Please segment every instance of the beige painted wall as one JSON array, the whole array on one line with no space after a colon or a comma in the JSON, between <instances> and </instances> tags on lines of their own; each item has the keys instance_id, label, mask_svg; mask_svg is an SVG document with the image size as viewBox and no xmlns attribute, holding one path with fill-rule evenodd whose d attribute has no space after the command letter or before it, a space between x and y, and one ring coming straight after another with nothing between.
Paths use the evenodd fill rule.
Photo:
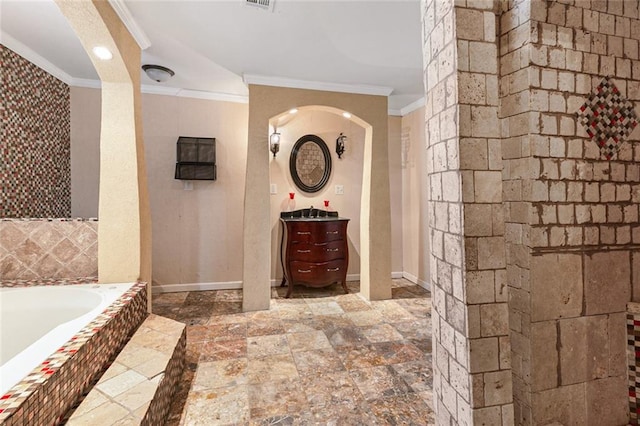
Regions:
<instances>
[{"instance_id":1,"label":"beige painted wall","mask_svg":"<svg viewBox=\"0 0 640 426\"><path fill-rule=\"evenodd\" d=\"M153 231L153 280L155 284L169 284L231 282L238 284L241 280L242 250L242 217L246 154L247 122L247 105L242 104L143 94L143 119ZM97 217L99 168L98 163L100 126L100 91L96 89L72 88L72 212L74 216ZM177 137L182 136L216 137L218 180L211 182L194 182L194 190L184 191L182 182L174 179Z\"/></svg>"},{"instance_id":2,"label":"beige painted wall","mask_svg":"<svg viewBox=\"0 0 640 426\"><path fill-rule=\"evenodd\" d=\"M402 117L401 141L402 140L401 152L403 152L402 167L402 258L403 264L402 269L410 278L415 279L423 285L429 282L429 243L427 221L427 211L428 187L427 183L425 130L424 119L425 109L422 107Z\"/></svg>"},{"instance_id":3,"label":"beige painted wall","mask_svg":"<svg viewBox=\"0 0 640 426\"><path fill-rule=\"evenodd\" d=\"M152 95L143 95L143 109L146 153L148 159L151 208L155 238L153 242L154 262L154 284L170 284L241 281L242 265L242 219L245 173L248 107L244 104ZM179 136L216 137L217 181L193 181L193 190L184 190L182 181L174 179L176 152L176 142Z\"/></svg>"},{"instance_id":4,"label":"beige painted wall","mask_svg":"<svg viewBox=\"0 0 640 426\"><path fill-rule=\"evenodd\" d=\"M401 127L402 121L401 117L394 116L390 116L388 127L388 149L389 171L390 198L391 214L391 270L399 275L403 270L403 229L402 220L403 216L402 193L401 142Z\"/></svg>"},{"instance_id":5,"label":"beige painted wall","mask_svg":"<svg viewBox=\"0 0 640 426\"><path fill-rule=\"evenodd\" d=\"M87 218L98 217L99 180L100 158L101 97L101 90L75 87L71 87L71 217Z\"/></svg>"},{"instance_id":6,"label":"beige painted wall","mask_svg":"<svg viewBox=\"0 0 640 426\"><path fill-rule=\"evenodd\" d=\"M242 104L143 94L143 125L153 228L153 278L155 284L228 283L239 285L242 279L242 223L244 182L245 178L248 105ZM291 147L300 136L309 133L317 134L325 140L332 154L333 172L326 190L313 197L295 189L297 207L322 206L323 199L329 199L331 207L350 219L349 230L351 260L349 274L359 274L360 230L360 211L364 146L364 129L351 121L327 112L304 113L300 112L298 117L278 129L282 134L281 149L275 161L270 159L271 180L278 185L278 194L270 196L271 250L272 279L283 277L277 255L280 234L278 216L290 189L295 188L288 171L288 160ZM100 110L100 90L73 87L71 93L72 125L72 215L79 217L96 217L98 208ZM218 180L211 182L195 182L193 191L184 191L182 182L174 179L176 140L180 135L217 137ZM402 177L400 161L400 117L389 117L389 153L392 217L392 271L403 271L402 233L416 237L416 233L402 226ZM340 161L335 153L335 140L340 131L349 136L347 150ZM345 196L335 195L335 184L345 185Z\"/></svg>"}]
</instances>

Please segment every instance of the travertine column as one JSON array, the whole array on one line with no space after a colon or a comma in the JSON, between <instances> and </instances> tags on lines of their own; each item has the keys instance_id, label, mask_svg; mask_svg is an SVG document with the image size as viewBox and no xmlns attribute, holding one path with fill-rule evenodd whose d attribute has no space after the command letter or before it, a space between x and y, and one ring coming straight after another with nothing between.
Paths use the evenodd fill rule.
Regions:
<instances>
[{"instance_id":1,"label":"travertine column","mask_svg":"<svg viewBox=\"0 0 640 426\"><path fill-rule=\"evenodd\" d=\"M509 424L513 422L505 263L500 142L496 24L495 2L458 2L437 0L424 2L424 56L426 97L426 123L428 146L428 167L430 191L429 222L431 238L431 281L433 294L434 382L434 402L438 424Z\"/></svg>"}]
</instances>

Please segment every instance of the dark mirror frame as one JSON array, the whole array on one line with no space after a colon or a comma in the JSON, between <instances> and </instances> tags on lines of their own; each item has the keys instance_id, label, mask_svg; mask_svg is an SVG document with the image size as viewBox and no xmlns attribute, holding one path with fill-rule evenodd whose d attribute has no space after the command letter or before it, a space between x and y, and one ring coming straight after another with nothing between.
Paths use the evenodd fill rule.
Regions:
<instances>
[{"instance_id":1,"label":"dark mirror frame","mask_svg":"<svg viewBox=\"0 0 640 426\"><path fill-rule=\"evenodd\" d=\"M292 178L297 187L304 192L313 193L320 191L328 182L331 173L332 163L330 152L325 142L318 136L309 134L301 137L295 143L291 152L289 165ZM313 186L309 186L302 182L296 167L297 158L300 148L307 142L315 143L322 151L324 158L325 166L323 175L319 182Z\"/></svg>"}]
</instances>

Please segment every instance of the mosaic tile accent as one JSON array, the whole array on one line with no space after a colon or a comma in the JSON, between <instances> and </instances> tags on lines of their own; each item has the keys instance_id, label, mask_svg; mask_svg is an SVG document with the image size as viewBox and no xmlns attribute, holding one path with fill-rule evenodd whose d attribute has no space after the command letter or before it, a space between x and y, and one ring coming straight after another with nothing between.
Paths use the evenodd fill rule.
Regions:
<instances>
[{"instance_id":1,"label":"mosaic tile accent","mask_svg":"<svg viewBox=\"0 0 640 426\"><path fill-rule=\"evenodd\" d=\"M628 361L629 407L630 419L629 424L635 425L639 425L640 401L640 377L638 374L640 371L640 304L634 303L629 303L627 311L627 336L628 342L627 351Z\"/></svg>"},{"instance_id":2,"label":"mosaic tile accent","mask_svg":"<svg viewBox=\"0 0 640 426\"><path fill-rule=\"evenodd\" d=\"M0 44L1 75L0 84L0 103L2 107L0 137L2 144L0 152L0 217L69 217L71 213L70 134L70 91L69 86Z\"/></svg>"},{"instance_id":3,"label":"mosaic tile accent","mask_svg":"<svg viewBox=\"0 0 640 426\"><path fill-rule=\"evenodd\" d=\"M612 159L617 153L621 144L626 140L638 123L637 115L633 108L633 104L621 94L611 78L605 77L577 113L579 121L584 127L590 138L600 147L601 155L608 160Z\"/></svg>"},{"instance_id":4,"label":"mosaic tile accent","mask_svg":"<svg viewBox=\"0 0 640 426\"><path fill-rule=\"evenodd\" d=\"M98 223L97 219L10 219L0 221L0 282L11 280L39 280L51 278L55 279L97 276L98 264L98 246L97 239Z\"/></svg>"},{"instance_id":5,"label":"mosaic tile accent","mask_svg":"<svg viewBox=\"0 0 640 426\"><path fill-rule=\"evenodd\" d=\"M37 368L0 398L0 424L8 426L31 424L60 424L66 413L83 394L88 392L91 385L111 363L130 337L147 315L147 292L145 283L138 283L129 290L84 328L66 344L48 358ZM25 286L34 284L23 282Z\"/></svg>"}]
</instances>

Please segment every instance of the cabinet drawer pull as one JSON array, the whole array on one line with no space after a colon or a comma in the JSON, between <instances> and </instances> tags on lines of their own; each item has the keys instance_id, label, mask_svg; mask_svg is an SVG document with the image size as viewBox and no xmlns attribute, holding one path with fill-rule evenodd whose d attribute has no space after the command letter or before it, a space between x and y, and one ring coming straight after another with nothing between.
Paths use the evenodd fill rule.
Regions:
<instances>
[{"instance_id":1,"label":"cabinet drawer pull","mask_svg":"<svg viewBox=\"0 0 640 426\"><path fill-rule=\"evenodd\" d=\"M327 248L326 251L329 252L335 252L339 251L339 248Z\"/></svg>"},{"instance_id":2,"label":"cabinet drawer pull","mask_svg":"<svg viewBox=\"0 0 640 426\"><path fill-rule=\"evenodd\" d=\"M297 253L309 253L312 251L310 250L297 250Z\"/></svg>"},{"instance_id":3,"label":"cabinet drawer pull","mask_svg":"<svg viewBox=\"0 0 640 426\"><path fill-rule=\"evenodd\" d=\"M327 268L327 272L335 272L340 270L340 268L338 267L334 268Z\"/></svg>"},{"instance_id":4,"label":"cabinet drawer pull","mask_svg":"<svg viewBox=\"0 0 640 426\"><path fill-rule=\"evenodd\" d=\"M300 273L309 273L312 271L310 270L304 270L298 269L297 271Z\"/></svg>"},{"instance_id":5,"label":"cabinet drawer pull","mask_svg":"<svg viewBox=\"0 0 640 426\"><path fill-rule=\"evenodd\" d=\"M326 234L338 234L339 231L326 231Z\"/></svg>"},{"instance_id":6,"label":"cabinet drawer pull","mask_svg":"<svg viewBox=\"0 0 640 426\"><path fill-rule=\"evenodd\" d=\"M297 234L300 235L309 235L312 233L310 232L302 232L298 231Z\"/></svg>"}]
</instances>

